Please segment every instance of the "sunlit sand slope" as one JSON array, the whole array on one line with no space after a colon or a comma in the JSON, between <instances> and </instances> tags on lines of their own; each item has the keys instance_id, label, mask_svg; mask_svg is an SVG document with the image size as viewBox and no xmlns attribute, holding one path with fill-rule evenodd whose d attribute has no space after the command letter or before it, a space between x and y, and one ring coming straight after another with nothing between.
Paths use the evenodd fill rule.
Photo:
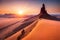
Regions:
<instances>
[{"instance_id":1,"label":"sunlit sand slope","mask_svg":"<svg viewBox=\"0 0 60 40\"><path fill-rule=\"evenodd\" d=\"M41 19L38 19L38 22L34 29L24 38L21 40L60 40L60 21L55 21L43 19L39 20Z\"/></svg>"}]
</instances>

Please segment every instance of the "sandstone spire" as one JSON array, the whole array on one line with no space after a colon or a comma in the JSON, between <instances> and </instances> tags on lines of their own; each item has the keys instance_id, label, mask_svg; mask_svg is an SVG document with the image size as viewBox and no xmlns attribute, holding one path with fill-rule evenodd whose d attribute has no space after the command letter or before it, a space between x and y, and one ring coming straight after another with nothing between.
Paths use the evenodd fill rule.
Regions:
<instances>
[{"instance_id":1,"label":"sandstone spire","mask_svg":"<svg viewBox=\"0 0 60 40\"><path fill-rule=\"evenodd\" d=\"M48 14L45 7L45 4L43 2L41 10L39 14L39 18L42 18L54 20L59 20L57 18Z\"/></svg>"}]
</instances>

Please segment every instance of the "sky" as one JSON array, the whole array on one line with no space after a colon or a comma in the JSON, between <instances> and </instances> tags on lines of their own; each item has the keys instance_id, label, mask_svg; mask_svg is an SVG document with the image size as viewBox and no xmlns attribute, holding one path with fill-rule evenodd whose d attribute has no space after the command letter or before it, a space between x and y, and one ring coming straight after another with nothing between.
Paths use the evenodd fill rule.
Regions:
<instances>
[{"instance_id":1,"label":"sky","mask_svg":"<svg viewBox=\"0 0 60 40\"><path fill-rule=\"evenodd\" d=\"M45 4L46 8L46 9L49 14L53 13L57 14L55 13L60 13L60 12L59 8L60 10L59 6L60 7L59 3L60 5L60 0L0 0L0 14L10 14L8 13L12 14L10 13L15 14L20 14L18 13L26 15L35 14L39 14L43 3Z\"/></svg>"}]
</instances>

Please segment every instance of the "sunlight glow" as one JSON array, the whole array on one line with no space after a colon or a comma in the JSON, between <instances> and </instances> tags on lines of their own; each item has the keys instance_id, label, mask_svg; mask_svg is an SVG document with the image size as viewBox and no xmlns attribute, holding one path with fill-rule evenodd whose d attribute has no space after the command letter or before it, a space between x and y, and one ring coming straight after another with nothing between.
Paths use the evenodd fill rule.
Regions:
<instances>
[{"instance_id":1,"label":"sunlight glow","mask_svg":"<svg viewBox=\"0 0 60 40\"><path fill-rule=\"evenodd\" d=\"M20 15L23 15L24 11L22 10L18 11L19 16Z\"/></svg>"}]
</instances>

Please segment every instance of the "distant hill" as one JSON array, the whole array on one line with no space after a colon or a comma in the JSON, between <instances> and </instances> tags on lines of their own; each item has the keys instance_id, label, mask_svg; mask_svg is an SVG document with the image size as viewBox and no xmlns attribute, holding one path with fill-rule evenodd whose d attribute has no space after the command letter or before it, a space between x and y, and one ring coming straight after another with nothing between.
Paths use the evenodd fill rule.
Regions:
<instances>
[{"instance_id":1,"label":"distant hill","mask_svg":"<svg viewBox=\"0 0 60 40\"><path fill-rule=\"evenodd\" d=\"M17 16L14 14L3 14L5 15L0 14L0 18L15 18Z\"/></svg>"},{"instance_id":2,"label":"distant hill","mask_svg":"<svg viewBox=\"0 0 60 40\"><path fill-rule=\"evenodd\" d=\"M52 14L52 16L56 16L55 17L60 19L60 14Z\"/></svg>"}]
</instances>

